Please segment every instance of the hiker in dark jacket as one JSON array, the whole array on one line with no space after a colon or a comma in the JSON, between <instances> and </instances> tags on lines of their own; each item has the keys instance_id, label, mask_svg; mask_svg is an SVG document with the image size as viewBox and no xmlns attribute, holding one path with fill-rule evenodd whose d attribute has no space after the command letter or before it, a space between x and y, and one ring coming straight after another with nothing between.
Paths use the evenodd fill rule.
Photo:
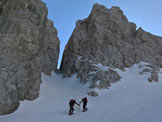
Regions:
<instances>
[{"instance_id":1,"label":"hiker in dark jacket","mask_svg":"<svg viewBox=\"0 0 162 122\"><path fill-rule=\"evenodd\" d=\"M69 115L72 115L74 110L74 106L76 103L79 107L80 105L73 99L71 99L69 103L70 110L69 111Z\"/></svg>"},{"instance_id":2,"label":"hiker in dark jacket","mask_svg":"<svg viewBox=\"0 0 162 122\"><path fill-rule=\"evenodd\" d=\"M83 103L83 110L82 111L84 112L88 110L86 107L88 101L86 97L82 98L81 102L79 104Z\"/></svg>"}]
</instances>

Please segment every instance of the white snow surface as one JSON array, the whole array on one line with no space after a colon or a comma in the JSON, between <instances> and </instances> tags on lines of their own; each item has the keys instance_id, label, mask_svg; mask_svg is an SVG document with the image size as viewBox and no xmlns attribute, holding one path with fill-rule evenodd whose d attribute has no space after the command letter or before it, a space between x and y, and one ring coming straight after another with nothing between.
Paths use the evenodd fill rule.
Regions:
<instances>
[{"instance_id":1,"label":"white snow surface","mask_svg":"<svg viewBox=\"0 0 162 122\"><path fill-rule=\"evenodd\" d=\"M139 75L139 69L137 64L131 68L128 69L124 72L118 71L122 78L122 80L112 85L109 89L103 90L94 89L99 93L98 97L87 96L86 92L92 90L88 88L88 84L81 84L74 74L74 77L62 79L62 75L53 73L51 77L47 76L43 74L42 77L43 83L42 81L40 92L40 97L32 102L27 101L21 102L21 104L17 111L9 115L0 116L0 122L162 122L162 74L159 73L160 78L160 82L148 82L147 79L151 74ZM74 115L70 116L68 114L69 108L68 104L70 99L73 98L79 102L84 95L88 97L88 112L82 112L82 105L80 108L75 105Z\"/></svg>"},{"instance_id":2,"label":"white snow surface","mask_svg":"<svg viewBox=\"0 0 162 122\"><path fill-rule=\"evenodd\" d=\"M95 66L100 70L104 71L108 71L109 69L109 67L105 66L104 66L100 63L98 64L94 64L94 66Z\"/></svg>"}]
</instances>

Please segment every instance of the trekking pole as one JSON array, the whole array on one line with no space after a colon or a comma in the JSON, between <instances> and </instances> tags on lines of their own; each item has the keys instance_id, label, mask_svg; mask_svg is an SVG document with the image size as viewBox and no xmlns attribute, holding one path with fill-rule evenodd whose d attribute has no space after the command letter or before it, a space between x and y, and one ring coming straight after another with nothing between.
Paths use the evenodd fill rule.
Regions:
<instances>
[{"instance_id":1,"label":"trekking pole","mask_svg":"<svg viewBox=\"0 0 162 122\"><path fill-rule=\"evenodd\" d=\"M79 107L79 113L80 111L80 105Z\"/></svg>"},{"instance_id":2,"label":"trekking pole","mask_svg":"<svg viewBox=\"0 0 162 122\"><path fill-rule=\"evenodd\" d=\"M78 112L80 112L80 106L78 104L78 106L77 109L78 107Z\"/></svg>"},{"instance_id":3,"label":"trekking pole","mask_svg":"<svg viewBox=\"0 0 162 122\"><path fill-rule=\"evenodd\" d=\"M77 111L80 112L80 104L77 103Z\"/></svg>"}]
</instances>

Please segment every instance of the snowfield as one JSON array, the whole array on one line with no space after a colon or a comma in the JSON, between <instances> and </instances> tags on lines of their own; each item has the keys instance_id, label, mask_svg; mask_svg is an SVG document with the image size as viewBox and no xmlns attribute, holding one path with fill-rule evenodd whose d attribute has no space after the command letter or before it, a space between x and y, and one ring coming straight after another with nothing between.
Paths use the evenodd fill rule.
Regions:
<instances>
[{"instance_id":1,"label":"snowfield","mask_svg":"<svg viewBox=\"0 0 162 122\"><path fill-rule=\"evenodd\" d=\"M31 102L27 101L22 102L18 110L12 114L3 116L0 116L0 122L162 122L162 69L159 73L160 82L148 82L147 79L150 74L141 75L139 74L140 70L137 65L132 66L134 67L128 69L124 72L118 70L118 72L122 77L121 81L114 84L107 90L103 90L93 89L99 93L98 97L87 96L87 92L92 90L88 88L89 84L80 84L79 78L78 80L75 75L69 78L62 79L62 75L60 74L53 73L51 77L47 76L43 74L42 77L43 83L42 81L40 92L40 97L34 101ZM82 112L82 107L75 106L74 115L70 116L68 114L69 108L68 103L71 98L75 99L79 102L84 95L88 97L88 112Z\"/></svg>"}]
</instances>

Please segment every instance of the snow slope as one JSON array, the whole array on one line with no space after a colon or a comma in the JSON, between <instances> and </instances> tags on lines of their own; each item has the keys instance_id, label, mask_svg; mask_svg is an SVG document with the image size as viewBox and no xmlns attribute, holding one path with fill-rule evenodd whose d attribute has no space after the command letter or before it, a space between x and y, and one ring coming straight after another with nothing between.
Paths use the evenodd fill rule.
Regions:
<instances>
[{"instance_id":1,"label":"snow slope","mask_svg":"<svg viewBox=\"0 0 162 122\"><path fill-rule=\"evenodd\" d=\"M68 115L69 106L68 105L69 100L72 98L76 99L78 102L82 97L87 96L86 93L91 90L88 87L89 84L80 84L79 80L75 78L75 74L73 77L69 78L62 79L62 75L53 73L51 77L49 77L43 74L42 78L43 82L41 85L40 96L39 98L32 102L26 101L22 102L19 108L15 113L8 115L0 116L0 122L162 122L162 76L160 72L160 82L155 83L155 82L149 83L146 78L151 74L139 75L139 69L137 64L131 68L128 69L124 72L118 71L122 77L121 81L117 83L112 85L108 90L100 90L94 89L99 93L99 97L92 97L88 96L88 112L81 112L82 108L75 106L75 114L71 116Z\"/></svg>"}]
</instances>

